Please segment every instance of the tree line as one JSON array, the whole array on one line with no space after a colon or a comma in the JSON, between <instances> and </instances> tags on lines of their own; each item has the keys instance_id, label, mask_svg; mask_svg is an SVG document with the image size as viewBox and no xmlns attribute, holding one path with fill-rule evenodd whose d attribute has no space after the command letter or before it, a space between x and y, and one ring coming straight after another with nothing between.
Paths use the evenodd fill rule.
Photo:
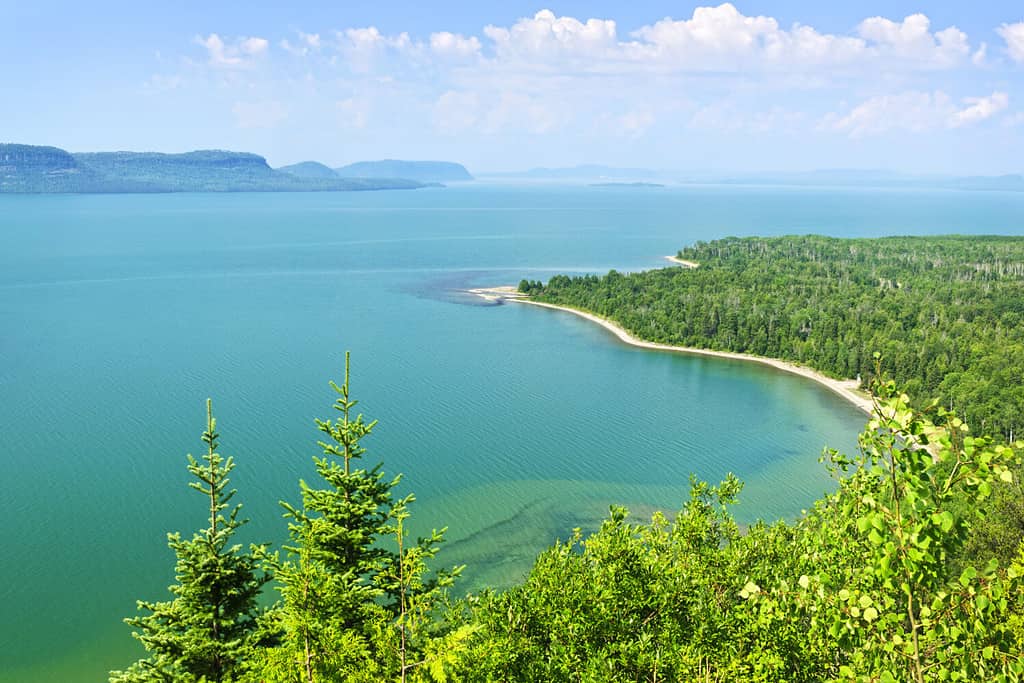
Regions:
<instances>
[{"instance_id":1,"label":"tree line","mask_svg":"<svg viewBox=\"0 0 1024 683\"><path fill-rule=\"evenodd\" d=\"M964 236L845 239L815 236L731 238L697 243L678 252L679 258L700 263L698 268L668 268L628 274L611 271L606 276L552 277L547 284L523 280L520 290L541 301L584 309L614 321L641 339L663 343L761 355L807 365L836 378L859 378L868 387L873 373L873 353L881 352L886 370L915 400L925 402L937 396L945 407L980 430L1012 440L1021 429L1024 412L1024 239L1018 237Z\"/></svg>"}]
</instances>

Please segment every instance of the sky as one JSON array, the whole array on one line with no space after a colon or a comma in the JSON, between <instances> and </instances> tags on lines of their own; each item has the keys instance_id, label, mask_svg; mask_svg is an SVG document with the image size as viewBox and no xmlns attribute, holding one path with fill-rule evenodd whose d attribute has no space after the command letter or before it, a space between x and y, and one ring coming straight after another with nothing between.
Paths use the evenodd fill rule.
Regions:
<instances>
[{"instance_id":1,"label":"sky","mask_svg":"<svg viewBox=\"0 0 1024 683\"><path fill-rule=\"evenodd\" d=\"M55 145L72 151L130 150L174 152L212 148L256 152L276 166L312 159L335 166L360 160L390 158L455 160L478 172L592 164L703 172L760 172L847 168L958 175L1024 173L1024 0L862 0L855 3L814 0L736 0L731 3L511 0L499 2L316 0L293 2L69 2L0 0L0 142Z\"/></svg>"}]
</instances>

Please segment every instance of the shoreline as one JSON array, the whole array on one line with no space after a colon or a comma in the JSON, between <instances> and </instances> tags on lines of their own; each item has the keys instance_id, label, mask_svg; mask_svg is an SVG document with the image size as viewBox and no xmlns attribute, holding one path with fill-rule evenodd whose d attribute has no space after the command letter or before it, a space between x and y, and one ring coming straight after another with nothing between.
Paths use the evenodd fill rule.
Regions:
<instances>
[{"instance_id":1,"label":"shoreline","mask_svg":"<svg viewBox=\"0 0 1024 683\"><path fill-rule=\"evenodd\" d=\"M667 260L678 265L688 268L695 268L699 267L699 263L678 258L677 256L671 255L663 257Z\"/></svg>"},{"instance_id":2,"label":"shoreline","mask_svg":"<svg viewBox=\"0 0 1024 683\"><path fill-rule=\"evenodd\" d=\"M469 292L491 301L499 301L506 300L571 313L599 325L616 336L621 341L632 346L649 350L663 351L760 363L788 373L795 374L817 382L867 414L871 414L873 410L873 402L871 398L859 391L857 380L836 380L810 368L787 361L749 354L689 347L685 347L645 341L634 336L614 322L588 312L569 307L530 300L518 292L515 287L501 287L474 289Z\"/></svg>"}]
</instances>

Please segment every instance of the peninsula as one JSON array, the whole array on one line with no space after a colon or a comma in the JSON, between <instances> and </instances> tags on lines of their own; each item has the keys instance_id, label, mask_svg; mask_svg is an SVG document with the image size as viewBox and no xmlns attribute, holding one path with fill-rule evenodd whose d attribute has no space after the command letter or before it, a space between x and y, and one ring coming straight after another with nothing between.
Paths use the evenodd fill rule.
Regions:
<instances>
[{"instance_id":1,"label":"peninsula","mask_svg":"<svg viewBox=\"0 0 1024 683\"><path fill-rule=\"evenodd\" d=\"M666 259L680 266L626 274L613 271L604 276L554 276L546 283L523 280L518 289L529 303L573 312L605 326L624 341L642 347L750 360L815 379L864 410L871 404L855 390L875 377L877 353L884 376L894 379L922 407L933 399L965 421L1010 439L1021 430L1024 390L1015 379L1024 373L1024 314L1019 293L1024 285L1024 238L987 236L900 237L873 239L842 239L810 235L772 238L730 238L697 243Z\"/></svg>"}]
</instances>

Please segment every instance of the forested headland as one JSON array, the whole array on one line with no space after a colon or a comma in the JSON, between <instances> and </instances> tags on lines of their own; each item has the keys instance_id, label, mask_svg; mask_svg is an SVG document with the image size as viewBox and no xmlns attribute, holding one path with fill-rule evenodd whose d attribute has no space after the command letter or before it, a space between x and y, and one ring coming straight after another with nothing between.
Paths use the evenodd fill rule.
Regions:
<instances>
[{"instance_id":1,"label":"forested headland","mask_svg":"<svg viewBox=\"0 0 1024 683\"><path fill-rule=\"evenodd\" d=\"M860 378L867 387L874 370L873 354L881 353L884 370L914 399L923 402L933 398L979 430L1011 439L1022 427L1024 411L1024 238L983 236L897 237L878 239L845 239L816 236L769 238L731 238L696 244L678 251L679 258L701 264L695 269L667 268L628 274L613 271L604 276L553 277L545 284L523 280L519 289L538 301L573 307L603 316L645 341L758 355L800 363L837 378Z\"/></svg>"}]
</instances>

